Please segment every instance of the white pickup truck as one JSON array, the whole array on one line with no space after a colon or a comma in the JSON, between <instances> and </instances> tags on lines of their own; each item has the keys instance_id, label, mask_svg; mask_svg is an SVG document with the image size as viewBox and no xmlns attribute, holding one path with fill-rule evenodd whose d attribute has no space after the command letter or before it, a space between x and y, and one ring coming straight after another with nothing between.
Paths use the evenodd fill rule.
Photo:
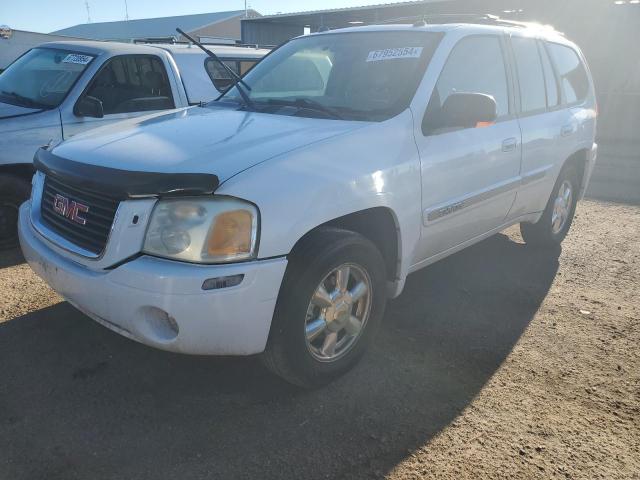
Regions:
<instances>
[{"instance_id":1,"label":"white pickup truck","mask_svg":"<svg viewBox=\"0 0 640 480\"><path fill-rule=\"evenodd\" d=\"M71 41L46 43L27 52L13 63L0 76L0 248L16 246L17 242L17 221L18 207L29 196L33 155L39 147L69 138L79 132L154 111L179 109L215 99L230 83L230 75L198 48L182 44L168 45L142 45L88 41ZM232 46L210 46L211 50L236 72L242 74L254 65L269 50Z\"/></svg>"},{"instance_id":2,"label":"white pickup truck","mask_svg":"<svg viewBox=\"0 0 640 480\"><path fill-rule=\"evenodd\" d=\"M595 162L596 101L591 77L579 48L553 30L496 21L490 24L398 25L357 27L295 38L270 54L218 100L205 106L128 121L80 136L37 154L32 198L21 207L19 228L22 250L31 267L68 301L96 321L121 334L156 348L189 354L260 355L268 367L291 382L305 386L319 385L345 372L362 356L381 320L387 298L399 295L409 274L517 223L527 244L558 248L568 231Z\"/></svg>"}]
</instances>

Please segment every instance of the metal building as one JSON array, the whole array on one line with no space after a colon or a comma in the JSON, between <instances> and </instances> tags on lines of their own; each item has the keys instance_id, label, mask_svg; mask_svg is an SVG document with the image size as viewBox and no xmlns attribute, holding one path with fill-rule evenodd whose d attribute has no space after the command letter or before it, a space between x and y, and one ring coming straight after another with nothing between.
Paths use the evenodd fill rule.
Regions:
<instances>
[{"instance_id":1,"label":"metal building","mask_svg":"<svg viewBox=\"0 0 640 480\"><path fill-rule=\"evenodd\" d=\"M195 37L215 38L219 40L227 39L232 41L239 40L241 35L240 21L245 18L245 12L248 18L259 17L258 11L250 10L217 12L188 15L106 22L95 22L81 24L59 30L51 33L59 35L74 36L87 39L128 42L139 41L170 40L183 41L187 40L179 37L175 29L179 27L189 34Z\"/></svg>"}]
</instances>

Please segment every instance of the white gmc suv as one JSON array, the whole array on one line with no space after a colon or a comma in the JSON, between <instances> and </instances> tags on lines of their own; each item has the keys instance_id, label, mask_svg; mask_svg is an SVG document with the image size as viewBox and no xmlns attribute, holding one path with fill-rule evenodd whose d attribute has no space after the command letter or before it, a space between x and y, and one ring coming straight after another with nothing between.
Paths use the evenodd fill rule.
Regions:
<instances>
[{"instance_id":1,"label":"white gmc suv","mask_svg":"<svg viewBox=\"0 0 640 480\"><path fill-rule=\"evenodd\" d=\"M294 38L266 57L236 85L210 104L173 113L160 113L101 128L36 153L32 198L20 208L19 234L24 255L33 269L74 306L105 326L132 339L162 349L189 354L240 355L259 354L269 368L292 383L308 387L323 384L353 366L367 348L381 320L387 298L398 297L409 274L519 222L527 244L557 247L567 234L595 161L596 100L589 72L579 48L551 29L497 22L489 24L394 25L359 27Z\"/></svg>"}]
</instances>

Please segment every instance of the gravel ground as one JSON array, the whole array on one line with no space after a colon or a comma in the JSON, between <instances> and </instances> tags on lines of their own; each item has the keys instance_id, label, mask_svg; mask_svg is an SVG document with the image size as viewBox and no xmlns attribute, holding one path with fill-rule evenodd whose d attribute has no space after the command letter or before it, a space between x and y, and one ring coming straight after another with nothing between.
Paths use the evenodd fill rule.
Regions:
<instances>
[{"instance_id":1,"label":"gravel ground","mask_svg":"<svg viewBox=\"0 0 640 480\"><path fill-rule=\"evenodd\" d=\"M189 357L160 352L130 341L102 328L64 302L31 272L16 253L0 253L0 479L64 479L327 478L452 479L505 478L640 479L640 207L586 201L580 205L575 223L561 252L544 252L526 247L514 228L411 276L402 296L391 303L375 347L354 371L321 391L301 392L268 375L255 359Z\"/></svg>"}]
</instances>

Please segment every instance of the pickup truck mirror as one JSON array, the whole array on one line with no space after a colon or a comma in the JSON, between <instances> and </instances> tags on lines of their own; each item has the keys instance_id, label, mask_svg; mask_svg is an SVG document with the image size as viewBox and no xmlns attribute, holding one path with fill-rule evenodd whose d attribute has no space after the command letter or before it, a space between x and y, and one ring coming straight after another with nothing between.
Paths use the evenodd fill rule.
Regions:
<instances>
[{"instance_id":1,"label":"pickup truck mirror","mask_svg":"<svg viewBox=\"0 0 640 480\"><path fill-rule=\"evenodd\" d=\"M94 97L90 96L84 96L77 102L74 108L74 114L77 116L87 117L102 118L104 117L104 113L102 101Z\"/></svg>"},{"instance_id":2,"label":"pickup truck mirror","mask_svg":"<svg viewBox=\"0 0 640 480\"><path fill-rule=\"evenodd\" d=\"M494 123L497 117L497 105L495 99L490 95L479 93L452 93L445 101L441 111L442 128L475 128L479 124Z\"/></svg>"}]
</instances>

